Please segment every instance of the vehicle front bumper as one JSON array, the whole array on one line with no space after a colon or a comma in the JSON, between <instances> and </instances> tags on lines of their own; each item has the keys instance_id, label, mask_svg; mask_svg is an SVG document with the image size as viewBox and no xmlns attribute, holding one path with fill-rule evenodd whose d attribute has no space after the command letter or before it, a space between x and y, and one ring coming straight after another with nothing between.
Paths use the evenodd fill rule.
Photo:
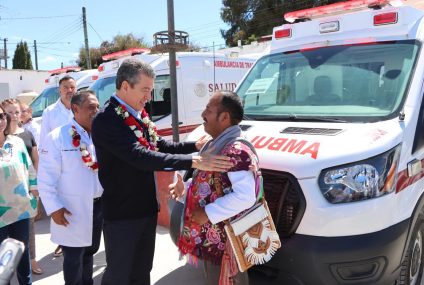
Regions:
<instances>
[{"instance_id":1,"label":"vehicle front bumper","mask_svg":"<svg viewBox=\"0 0 424 285\"><path fill-rule=\"evenodd\" d=\"M250 285L269 285L273 284L296 285L369 284L378 285L376 284L387 285L394 284L399 275L401 262L405 247L410 223L409 219L378 232L355 236L333 237L323 237L295 234L288 239L282 240L282 246L273 258L266 264L254 267L249 270Z\"/></svg>"}]
</instances>

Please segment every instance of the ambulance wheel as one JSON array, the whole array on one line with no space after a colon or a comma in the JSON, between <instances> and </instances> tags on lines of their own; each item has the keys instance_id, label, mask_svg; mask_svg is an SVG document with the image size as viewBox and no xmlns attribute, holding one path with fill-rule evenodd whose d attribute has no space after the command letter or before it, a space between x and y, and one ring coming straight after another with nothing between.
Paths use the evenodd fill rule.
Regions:
<instances>
[{"instance_id":1,"label":"ambulance wheel","mask_svg":"<svg viewBox=\"0 0 424 285\"><path fill-rule=\"evenodd\" d=\"M177 202L173 201L171 211L170 223L170 227L169 231L170 233L170 237L176 246L179 238L180 231L180 227L182 214L184 208L184 204L180 202L176 201Z\"/></svg>"},{"instance_id":2,"label":"ambulance wheel","mask_svg":"<svg viewBox=\"0 0 424 285\"><path fill-rule=\"evenodd\" d=\"M398 284L403 285L419 285L421 281L422 277L423 269L423 260L424 232L424 225L423 220L418 220L414 230L408 250L402 263L400 276Z\"/></svg>"}]
</instances>

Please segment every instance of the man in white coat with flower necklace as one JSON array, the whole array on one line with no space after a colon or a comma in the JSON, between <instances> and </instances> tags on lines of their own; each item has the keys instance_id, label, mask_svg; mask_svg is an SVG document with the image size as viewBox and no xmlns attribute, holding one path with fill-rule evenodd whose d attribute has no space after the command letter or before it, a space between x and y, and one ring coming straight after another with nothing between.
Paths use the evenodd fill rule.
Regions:
<instances>
[{"instance_id":1,"label":"man in white coat with flower necklace","mask_svg":"<svg viewBox=\"0 0 424 285\"><path fill-rule=\"evenodd\" d=\"M92 121L99 109L99 103L93 91L87 90L78 93L71 98L71 107L74 117L70 123L53 130L45 139L44 151L40 155L39 170L38 174L40 195L43 201L47 214L51 216L51 240L55 243L61 245L64 254L63 269L65 285L84 285L93 284L93 256L97 251L99 247L103 222L101 206L101 197L103 190L99 182L97 172L97 164L94 146L91 137L91 129Z\"/></svg>"}]
</instances>

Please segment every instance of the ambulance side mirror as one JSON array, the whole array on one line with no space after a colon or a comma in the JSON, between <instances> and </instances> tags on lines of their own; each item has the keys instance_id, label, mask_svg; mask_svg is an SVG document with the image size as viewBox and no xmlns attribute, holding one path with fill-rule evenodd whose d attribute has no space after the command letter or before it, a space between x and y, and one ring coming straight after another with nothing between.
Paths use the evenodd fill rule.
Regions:
<instances>
[{"instance_id":1,"label":"ambulance side mirror","mask_svg":"<svg viewBox=\"0 0 424 285\"><path fill-rule=\"evenodd\" d=\"M401 71L402 70L396 69L391 70L387 71L384 75L384 77L390 79L394 79L398 77L400 75Z\"/></svg>"}]
</instances>

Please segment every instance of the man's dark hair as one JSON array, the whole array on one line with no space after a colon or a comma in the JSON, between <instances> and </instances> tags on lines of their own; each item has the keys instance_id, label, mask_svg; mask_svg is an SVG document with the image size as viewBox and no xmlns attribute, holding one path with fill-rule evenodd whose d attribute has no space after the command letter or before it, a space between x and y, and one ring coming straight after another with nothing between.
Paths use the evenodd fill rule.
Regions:
<instances>
[{"instance_id":1,"label":"man's dark hair","mask_svg":"<svg viewBox=\"0 0 424 285\"><path fill-rule=\"evenodd\" d=\"M116 83L116 89L120 89L124 81L127 81L132 88L138 83L140 74L146 75L146 76L151 78L155 78L155 74L153 68L148 64L136 59L128 59L123 61L119 68L117 72Z\"/></svg>"},{"instance_id":2,"label":"man's dark hair","mask_svg":"<svg viewBox=\"0 0 424 285\"><path fill-rule=\"evenodd\" d=\"M221 94L221 104L218 110L218 114L222 113L223 112L227 112L230 114L231 122L232 125L236 125L240 123L243 119L244 113L242 102L240 98L235 92L229 91L219 91L219 94Z\"/></svg>"},{"instance_id":3,"label":"man's dark hair","mask_svg":"<svg viewBox=\"0 0 424 285\"><path fill-rule=\"evenodd\" d=\"M85 101L86 101L88 96L92 95L96 96L95 92L91 90L85 90L77 92L75 95L72 96L71 101L71 106L74 105L81 107Z\"/></svg>"},{"instance_id":4,"label":"man's dark hair","mask_svg":"<svg viewBox=\"0 0 424 285\"><path fill-rule=\"evenodd\" d=\"M66 75L60 79L59 82L59 86L60 86L62 82L66 81L71 80L75 81L76 80L72 77L68 75Z\"/></svg>"}]
</instances>

